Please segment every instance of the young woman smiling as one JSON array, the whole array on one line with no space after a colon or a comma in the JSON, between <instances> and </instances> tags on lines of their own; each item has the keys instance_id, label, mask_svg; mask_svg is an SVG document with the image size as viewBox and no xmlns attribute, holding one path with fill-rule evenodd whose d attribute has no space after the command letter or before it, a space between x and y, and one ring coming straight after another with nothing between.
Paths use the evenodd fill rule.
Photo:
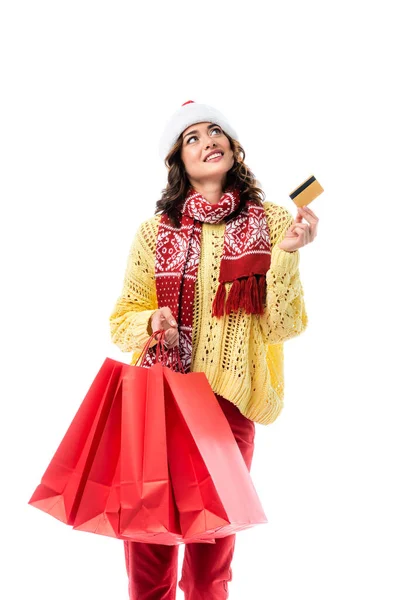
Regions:
<instances>
[{"instance_id":1,"label":"young woman smiling","mask_svg":"<svg viewBox=\"0 0 400 600\"><path fill-rule=\"evenodd\" d=\"M185 372L203 370L230 425L249 471L254 451L255 423L267 425L276 419L283 407L283 342L305 331L308 321L299 273L299 249L315 239L319 219L309 208L299 208L295 220L286 208L265 200L264 192L259 188L253 174L244 162L245 153L234 130L223 114L213 107L189 101L182 105L170 118L160 139L160 153L168 170L168 182L157 203L154 216L140 224L131 246L122 290L110 318L112 340L124 351L133 353L131 364L135 363L152 332L165 329L165 345L169 350L177 345ZM194 543L186 545L179 587L184 591L186 600L221 600L227 598L236 535L216 539L216 544ZM178 546L124 542L125 554L131 600L170 600L176 597ZM156 361L154 341L146 357L145 366L151 366Z\"/></svg>"}]
</instances>

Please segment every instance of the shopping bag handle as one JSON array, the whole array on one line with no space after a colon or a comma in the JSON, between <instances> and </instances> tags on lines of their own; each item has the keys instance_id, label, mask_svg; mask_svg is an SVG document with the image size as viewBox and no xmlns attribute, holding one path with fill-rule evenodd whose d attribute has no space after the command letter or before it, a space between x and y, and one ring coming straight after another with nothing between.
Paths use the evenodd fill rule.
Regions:
<instances>
[{"instance_id":1,"label":"shopping bag handle","mask_svg":"<svg viewBox=\"0 0 400 600\"><path fill-rule=\"evenodd\" d=\"M137 366L143 366L147 352L154 337L155 340L158 334L160 334L156 347L156 362L160 362L159 359L161 349L161 363L165 366L169 366L168 362L171 358L173 366L175 364L174 360L175 348L176 350L176 362L179 368L180 372L185 373L184 368L181 361L179 351L179 346L175 346L167 351L164 346L165 330L162 329L155 331L151 334L144 347L135 364ZM171 350L171 354L168 354L169 350Z\"/></svg>"}]
</instances>

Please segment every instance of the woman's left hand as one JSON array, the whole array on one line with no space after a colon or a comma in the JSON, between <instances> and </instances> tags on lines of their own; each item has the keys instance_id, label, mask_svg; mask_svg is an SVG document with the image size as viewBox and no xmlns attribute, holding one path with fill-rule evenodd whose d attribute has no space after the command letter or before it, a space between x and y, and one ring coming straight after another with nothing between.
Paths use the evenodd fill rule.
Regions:
<instances>
[{"instance_id":1,"label":"woman's left hand","mask_svg":"<svg viewBox=\"0 0 400 600\"><path fill-rule=\"evenodd\" d=\"M317 234L317 228L319 220L312 210L306 206L302 207L297 207L298 212L296 216L295 221L288 229L284 239L277 245L281 249L290 252L297 250L314 240ZM304 216L308 223L301 222Z\"/></svg>"}]
</instances>

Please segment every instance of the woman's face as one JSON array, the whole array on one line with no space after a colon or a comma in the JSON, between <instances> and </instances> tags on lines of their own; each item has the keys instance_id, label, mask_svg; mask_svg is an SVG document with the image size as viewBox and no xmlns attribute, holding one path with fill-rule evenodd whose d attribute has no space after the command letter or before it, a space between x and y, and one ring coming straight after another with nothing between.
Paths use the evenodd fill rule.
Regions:
<instances>
[{"instance_id":1,"label":"woman's face","mask_svg":"<svg viewBox=\"0 0 400 600\"><path fill-rule=\"evenodd\" d=\"M226 173L231 169L234 164L233 152L230 146L230 142L220 126L209 122L203 122L192 125L183 131L183 137L181 151L181 158L184 164L189 180L192 185L215 181L219 183L223 186L226 177ZM215 152L221 155L213 159L207 161L207 157Z\"/></svg>"}]
</instances>

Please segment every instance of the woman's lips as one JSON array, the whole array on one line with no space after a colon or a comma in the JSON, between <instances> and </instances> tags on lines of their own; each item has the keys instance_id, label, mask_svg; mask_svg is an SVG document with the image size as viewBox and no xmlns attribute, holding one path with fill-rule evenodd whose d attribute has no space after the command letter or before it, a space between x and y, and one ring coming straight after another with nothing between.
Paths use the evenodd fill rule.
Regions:
<instances>
[{"instance_id":1,"label":"woman's lips","mask_svg":"<svg viewBox=\"0 0 400 600\"><path fill-rule=\"evenodd\" d=\"M204 161L206 162L217 162L223 158L223 155L221 155L219 156L209 160Z\"/></svg>"}]
</instances>

